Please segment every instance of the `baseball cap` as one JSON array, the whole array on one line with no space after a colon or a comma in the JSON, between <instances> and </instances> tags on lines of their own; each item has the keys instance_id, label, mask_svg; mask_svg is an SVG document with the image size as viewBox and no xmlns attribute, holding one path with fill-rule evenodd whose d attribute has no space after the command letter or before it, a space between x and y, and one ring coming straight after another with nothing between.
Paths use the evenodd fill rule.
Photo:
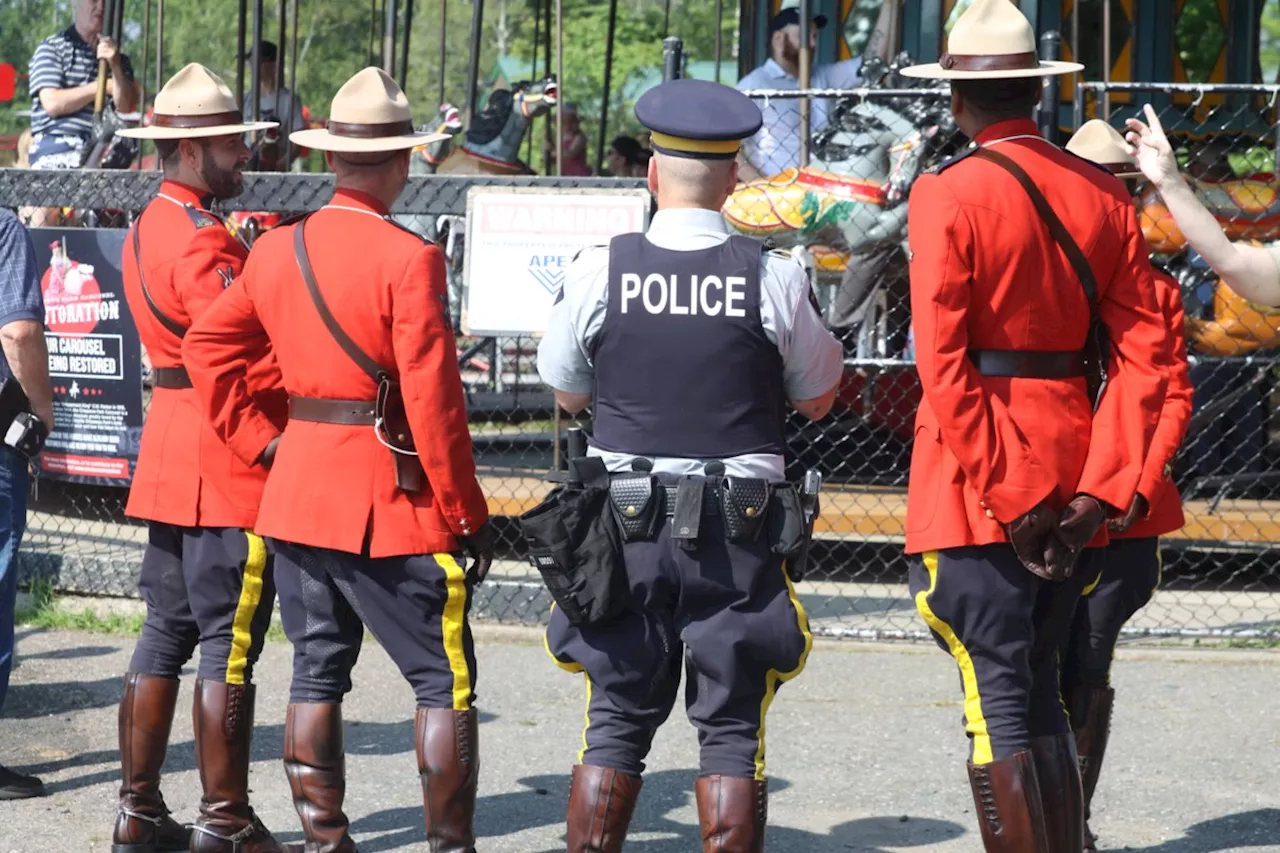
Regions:
<instances>
[{"instance_id":1,"label":"baseball cap","mask_svg":"<svg viewBox=\"0 0 1280 853\"><path fill-rule=\"evenodd\" d=\"M769 30L770 35L783 28L792 25L799 26L800 21L799 10L794 7L781 10L770 19ZM826 16L821 14L811 16L811 23L819 29L824 28L827 22Z\"/></svg>"}]
</instances>

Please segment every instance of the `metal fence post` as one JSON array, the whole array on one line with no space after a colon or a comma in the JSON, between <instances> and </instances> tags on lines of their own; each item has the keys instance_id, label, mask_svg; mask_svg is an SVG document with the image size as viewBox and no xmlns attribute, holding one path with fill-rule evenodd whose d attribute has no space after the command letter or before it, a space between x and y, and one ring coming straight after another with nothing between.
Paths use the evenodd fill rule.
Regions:
<instances>
[{"instance_id":1,"label":"metal fence post","mask_svg":"<svg viewBox=\"0 0 1280 853\"><path fill-rule=\"evenodd\" d=\"M1060 78L1055 76L1047 79L1044 84L1039 110L1039 122L1042 135L1048 140L1057 144L1059 143L1059 122ZM1056 30L1044 32L1040 40L1040 54L1043 61L1056 61L1060 58L1062 37L1060 33Z\"/></svg>"},{"instance_id":2,"label":"metal fence post","mask_svg":"<svg viewBox=\"0 0 1280 853\"><path fill-rule=\"evenodd\" d=\"M663 80L667 81L681 78L681 74L683 50L682 48L682 38L672 36L663 39Z\"/></svg>"}]
</instances>

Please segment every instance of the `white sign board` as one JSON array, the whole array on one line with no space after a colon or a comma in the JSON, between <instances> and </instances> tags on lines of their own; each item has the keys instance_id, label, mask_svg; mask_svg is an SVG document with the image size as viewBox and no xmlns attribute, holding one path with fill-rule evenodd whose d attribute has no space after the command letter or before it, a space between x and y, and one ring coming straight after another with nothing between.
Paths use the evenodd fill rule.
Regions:
<instances>
[{"instance_id":1,"label":"white sign board","mask_svg":"<svg viewBox=\"0 0 1280 853\"><path fill-rule=\"evenodd\" d=\"M463 333L470 335L528 335L544 333L552 306L561 288L566 270L575 255L584 247L606 244L616 235L646 230L651 200L647 189L586 189L478 187L469 190L466 217L464 281L466 290L462 319Z\"/></svg>"}]
</instances>

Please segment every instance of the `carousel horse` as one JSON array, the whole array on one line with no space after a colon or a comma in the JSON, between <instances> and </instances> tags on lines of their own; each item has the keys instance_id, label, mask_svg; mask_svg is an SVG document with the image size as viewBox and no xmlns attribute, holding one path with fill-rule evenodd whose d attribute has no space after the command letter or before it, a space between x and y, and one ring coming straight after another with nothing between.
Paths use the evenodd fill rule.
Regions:
<instances>
[{"instance_id":1,"label":"carousel horse","mask_svg":"<svg viewBox=\"0 0 1280 853\"><path fill-rule=\"evenodd\" d=\"M554 76L539 81L515 83L512 90L498 89L491 93L486 107L475 116L460 145L455 145L450 153L436 169L437 174L473 175L478 174L515 175L534 174L519 158L519 149L531 119L549 112L557 103L558 88Z\"/></svg>"},{"instance_id":2,"label":"carousel horse","mask_svg":"<svg viewBox=\"0 0 1280 853\"><path fill-rule=\"evenodd\" d=\"M1241 297L1211 270L1190 262L1185 253L1163 261L1159 266L1179 283L1186 313L1185 330L1189 349L1202 355L1223 357L1237 356L1280 347L1280 310L1255 303ZM1249 240L1253 245L1260 245L1259 241Z\"/></svg>"},{"instance_id":3,"label":"carousel horse","mask_svg":"<svg viewBox=\"0 0 1280 853\"><path fill-rule=\"evenodd\" d=\"M1266 242L1280 240L1280 182L1270 175L1264 181L1255 176L1219 181L1189 180L1197 197L1219 222L1230 240L1254 240ZM1149 186L1140 195L1137 204L1140 224L1151 251L1160 255L1172 255L1182 252L1187 246L1186 240L1155 189Z\"/></svg>"},{"instance_id":4,"label":"carousel horse","mask_svg":"<svg viewBox=\"0 0 1280 853\"><path fill-rule=\"evenodd\" d=\"M443 161L449 156L453 147L453 137L462 131L463 125L460 111L452 104L446 103L441 105L433 122L417 128L421 131L450 134L448 138L442 139L414 149L414 157L411 162L410 174L434 174Z\"/></svg>"},{"instance_id":5,"label":"carousel horse","mask_svg":"<svg viewBox=\"0 0 1280 853\"><path fill-rule=\"evenodd\" d=\"M828 247L815 253L820 268L839 272L843 258L889 242L900 242L905 234L908 190L916 177L940 159L954 129L945 98L898 98L882 100L844 100L834 107L827 127L814 134L810 167L785 169L781 174L740 185L724 205L725 217L736 230L783 248L795 246ZM864 81L868 88L906 88L920 86L920 81L908 80L895 73L911 60L904 53L887 65L875 59L865 66Z\"/></svg>"}]
</instances>

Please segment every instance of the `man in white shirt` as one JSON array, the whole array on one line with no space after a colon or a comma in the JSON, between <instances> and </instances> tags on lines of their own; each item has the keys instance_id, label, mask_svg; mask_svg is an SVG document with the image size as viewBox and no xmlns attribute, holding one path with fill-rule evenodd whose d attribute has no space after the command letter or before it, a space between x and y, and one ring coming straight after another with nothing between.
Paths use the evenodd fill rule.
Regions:
<instances>
[{"instance_id":1,"label":"man in white shirt","mask_svg":"<svg viewBox=\"0 0 1280 853\"><path fill-rule=\"evenodd\" d=\"M770 176L800 164L800 99L757 99L765 119L761 130L744 145L744 152L749 165L761 176ZM766 90L799 90L800 24L798 10L789 7L774 15L769 24L770 58L740 80L736 87L739 91ZM853 88L861 84L861 57L837 63L813 67L810 77L810 88ZM810 132L815 133L826 125L831 99L813 99L810 111ZM810 51L815 50L817 30L824 28L828 20L822 14L812 17L809 35Z\"/></svg>"}]
</instances>

